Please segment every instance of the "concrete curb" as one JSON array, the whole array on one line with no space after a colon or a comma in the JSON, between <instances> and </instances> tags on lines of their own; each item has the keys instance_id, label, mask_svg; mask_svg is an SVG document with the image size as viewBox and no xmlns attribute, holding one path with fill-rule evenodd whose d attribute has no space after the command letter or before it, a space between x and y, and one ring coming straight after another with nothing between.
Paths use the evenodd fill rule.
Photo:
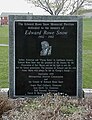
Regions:
<instances>
[{"instance_id":1,"label":"concrete curb","mask_svg":"<svg viewBox=\"0 0 92 120\"><path fill-rule=\"evenodd\" d=\"M83 89L84 93L84 97L89 97L87 98L92 97L92 89L84 89L86 88ZM0 93L8 94L9 88L0 88Z\"/></svg>"},{"instance_id":2,"label":"concrete curb","mask_svg":"<svg viewBox=\"0 0 92 120\"><path fill-rule=\"evenodd\" d=\"M8 92L9 88L0 88L0 93L3 92Z\"/></svg>"},{"instance_id":3,"label":"concrete curb","mask_svg":"<svg viewBox=\"0 0 92 120\"><path fill-rule=\"evenodd\" d=\"M92 89L83 89L84 93L84 97L92 97Z\"/></svg>"},{"instance_id":4,"label":"concrete curb","mask_svg":"<svg viewBox=\"0 0 92 120\"><path fill-rule=\"evenodd\" d=\"M10 46L7 44L0 44L0 46Z\"/></svg>"}]
</instances>

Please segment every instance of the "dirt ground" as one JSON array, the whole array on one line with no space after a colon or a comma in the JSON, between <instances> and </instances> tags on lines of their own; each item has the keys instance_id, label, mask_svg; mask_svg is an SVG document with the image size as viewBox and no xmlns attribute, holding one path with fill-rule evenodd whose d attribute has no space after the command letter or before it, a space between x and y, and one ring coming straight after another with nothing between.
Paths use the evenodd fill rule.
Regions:
<instances>
[{"instance_id":1,"label":"dirt ground","mask_svg":"<svg viewBox=\"0 0 92 120\"><path fill-rule=\"evenodd\" d=\"M0 94L0 120L92 120L92 98L81 98L83 99L68 97L70 96L64 96L61 94L53 94L53 95L49 93L43 96L38 97L33 99L34 98L22 98L12 99L8 98L5 94Z\"/></svg>"}]
</instances>

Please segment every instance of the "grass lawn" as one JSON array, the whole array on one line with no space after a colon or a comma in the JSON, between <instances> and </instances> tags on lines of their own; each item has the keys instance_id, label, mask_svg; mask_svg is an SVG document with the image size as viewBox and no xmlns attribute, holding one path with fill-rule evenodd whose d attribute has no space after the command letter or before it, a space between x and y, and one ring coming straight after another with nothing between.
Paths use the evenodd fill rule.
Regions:
<instances>
[{"instance_id":1,"label":"grass lawn","mask_svg":"<svg viewBox=\"0 0 92 120\"><path fill-rule=\"evenodd\" d=\"M84 19L83 30L83 87L86 88L92 88L92 18L90 19Z\"/></svg>"},{"instance_id":2,"label":"grass lawn","mask_svg":"<svg viewBox=\"0 0 92 120\"><path fill-rule=\"evenodd\" d=\"M8 48L6 45L5 47L1 46L0 47L0 87L8 87Z\"/></svg>"},{"instance_id":3,"label":"grass lawn","mask_svg":"<svg viewBox=\"0 0 92 120\"><path fill-rule=\"evenodd\" d=\"M83 88L92 88L92 18L90 19L84 19L83 24ZM7 46L5 47L0 46L0 87L8 87L8 48ZM0 44L8 44L8 26L0 26Z\"/></svg>"},{"instance_id":4,"label":"grass lawn","mask_svg":"<svg viewBox=\"0 0 92 120\"><path fill-rule=\"evenodd\" d=\"M8 26L1 26L0 24L0 44L8 44Z\"/></svg>"}]
</instances>

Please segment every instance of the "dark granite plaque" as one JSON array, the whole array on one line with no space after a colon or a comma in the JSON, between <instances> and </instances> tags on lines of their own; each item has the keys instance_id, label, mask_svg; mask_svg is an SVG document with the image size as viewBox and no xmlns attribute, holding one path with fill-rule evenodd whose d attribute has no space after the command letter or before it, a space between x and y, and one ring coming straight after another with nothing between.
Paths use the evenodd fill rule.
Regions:
<instances>
[{"instance_id":1,"label":"dark granite plaque","mask_svg":"<svg viewBox=\"0 0 92 120\"><path fill-rule=\"evenodd\" d=\"M77 28L78 24L77 21L73 20L63 21L52 21L54 20L48 21L25 21L19 20L21 21L16 21L14 22L15 36L15 76L15 94L16 96L20 95L24 96L25 95L30 95L35 96L44 94L49 92L54 93L65 93L72 96L76 96L77 94L77 38Z\"/></svg>"},{"instance_id":2,"label":"dark granite plaque","mask_svg":"<svg viewBox=\"0 0 92 120\"><path fill-rule=\"evenodd\" d=\"M47 93L51 92L52 93L63 93L67 94L71 96L75 96L82 97L82 18L78 16L48 16L16 15L10 15L9 18L9 82L9 96L12 98L17 97L38 96Z\"/></svg>"}]
</instances>

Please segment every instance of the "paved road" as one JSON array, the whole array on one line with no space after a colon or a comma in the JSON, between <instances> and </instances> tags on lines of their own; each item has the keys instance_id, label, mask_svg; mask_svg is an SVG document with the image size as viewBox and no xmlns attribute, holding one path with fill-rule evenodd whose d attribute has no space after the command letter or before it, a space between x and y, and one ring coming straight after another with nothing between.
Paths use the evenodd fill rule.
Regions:
<instances>
[{"instance_id":1,"label":"paved road","mask_svg":"<svg viewBox=\"0 0 92 120\"><path fill-rule=\"evenodd\" d=\"M0 44L0 46L10 46L7 44Z\"/></svg>"}]
</instances>

